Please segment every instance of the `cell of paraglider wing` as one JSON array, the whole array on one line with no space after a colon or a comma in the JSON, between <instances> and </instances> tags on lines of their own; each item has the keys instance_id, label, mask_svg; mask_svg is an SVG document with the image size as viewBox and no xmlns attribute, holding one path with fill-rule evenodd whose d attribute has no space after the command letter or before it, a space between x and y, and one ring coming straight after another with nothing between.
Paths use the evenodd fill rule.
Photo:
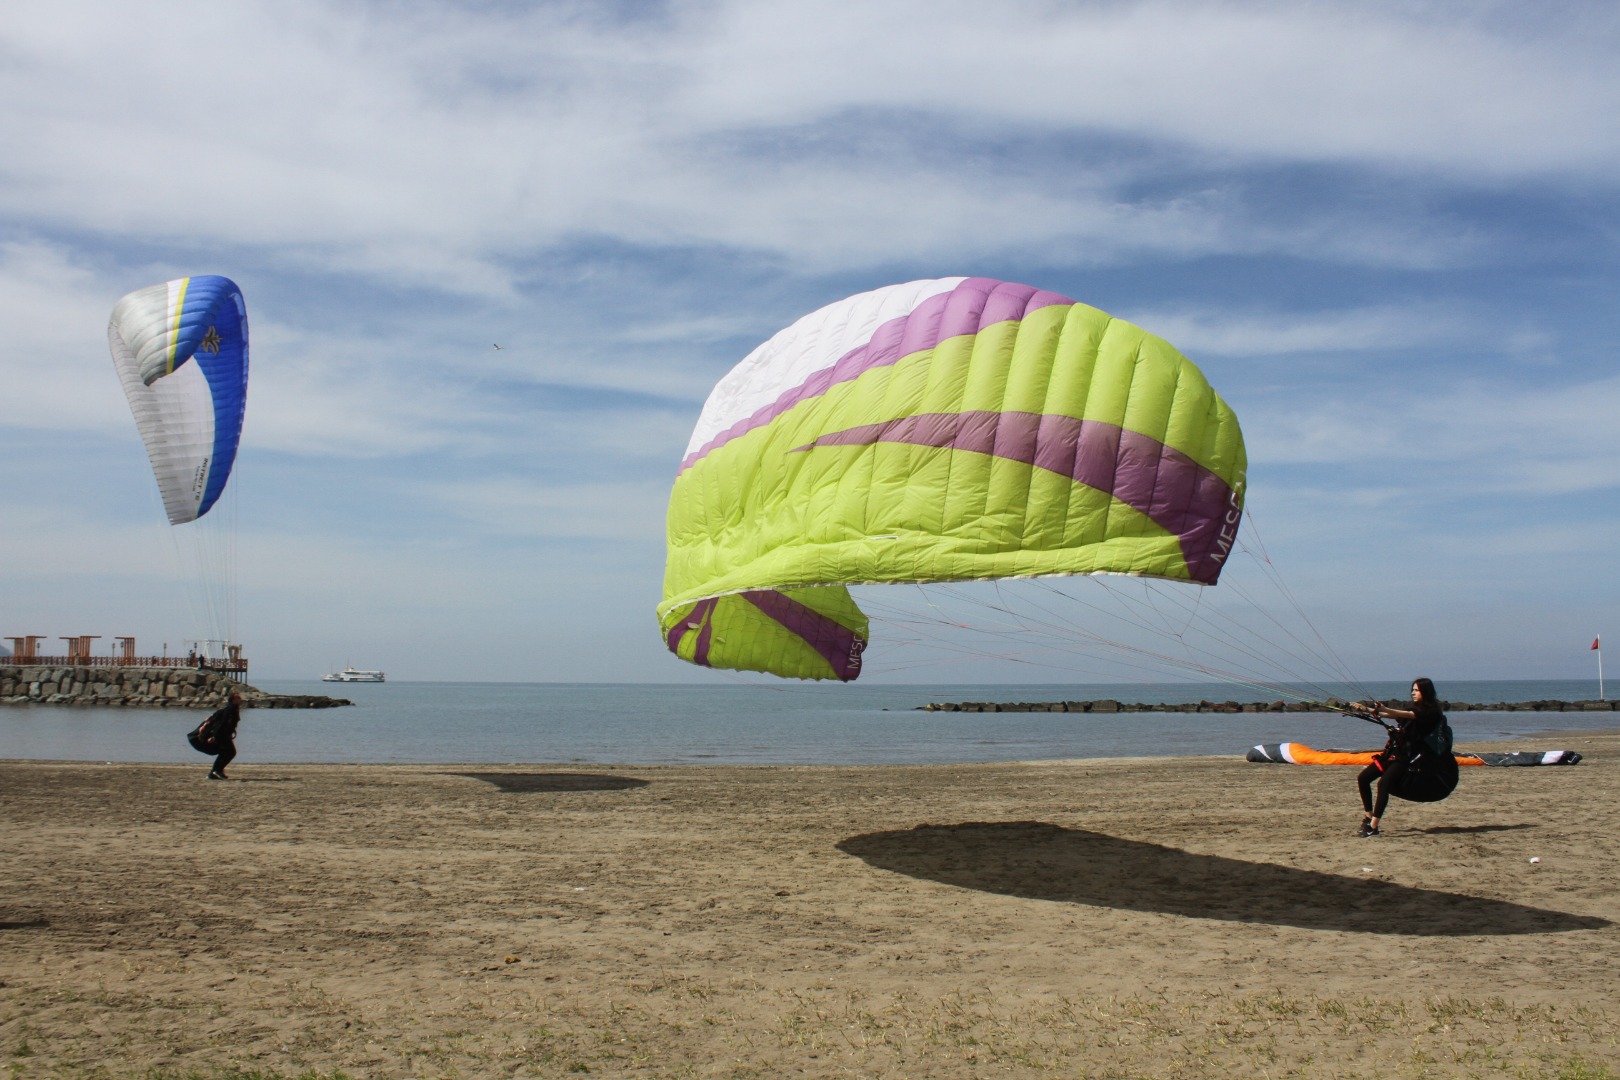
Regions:
<instances>
[{"instance_id":1,"label":"cell of paraglider wing","mask_svg":"<svg viewBox=\"0 0 1620 1080\"><path fill-rule=\"evenodd\" d=\"M109 324L109 348L153 469L170 524L183 524L206 514L223 492L236 456L244 416L249 357L247 321L242 293L231 280L217 276L194 276L152 286L126 295L115 306Z\"/></svg>"},{"instance_id":2,"label":"cell of paraglider wing","mask_svg":"<svg viewBox=\"0 0 1620 1080\"><path fill-rule=\"evenodd\" d=\"M756 349L714 388L701 415L674 485L668 515L668 560L660 620L672 651L694 662L811 677L854 678L866 621L842 587L851 584L950 581L1113 572L1214 585L1231 550L1241 512L1246 461L1237 419L1194 366L1163 340L1086 305L1031 287L978 278L949 278L892 286L843 300L803 318ZM850 663L825 665L816 675L777 667L805 637L803 620L769 618L770 603L704 603L721 597L777 592L792 600L809 588L830 592L816 603L855 637ZM696 647L694 621L729 644L724 653Z\"/></svg>"},{"instance_id":3,"label":"cell of paraglider wing","mask_svg":"<svg viewBox=\"0 0 1620 1080\"><path fill-rule=\"evenodd\" d=\"M789 591L757 590L705 598L671 611L666 628L666 642L671 652L692 663L713 668L762 671L793 678L853 680L859 673L860 657L867 640L868 622L844 587L809 587Z\"/></svg>"}]
</instances>

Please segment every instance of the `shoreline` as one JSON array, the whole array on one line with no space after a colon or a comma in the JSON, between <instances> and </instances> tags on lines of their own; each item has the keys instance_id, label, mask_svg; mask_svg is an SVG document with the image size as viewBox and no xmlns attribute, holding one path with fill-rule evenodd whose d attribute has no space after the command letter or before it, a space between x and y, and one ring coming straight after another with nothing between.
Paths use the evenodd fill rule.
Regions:
<instances>
[{"instance_id":1,"label":"shoreline","mask_svg":"<svg viewBox=\"0 0 1620 1080\"><path fill-rule=\"evenodd\" d=\"M1620 731L1557 733L1587 757L1577 768L1474 770L1445 802L1391 806L1383 837L1359 842L1353 770L1257 768L1234 755L935 765L850 766L479 764L233 764L234 783L207 782L195 767L1 761L0 1046L26 1046L29 1075L198 1076L603 1075L959 1078L1097 1075L1431 1076L1437 1065L1479 1075L1604 1075L1620 1068L1620 901L1611 880L1620 852Z\"/></svg>"},{"instance_id":2,"label":"shoreline","mask_svg":"<svg viewBox=\"0 0 1620 1080\"><path fill-rule=\"evenodd\" d=\"M250 722L237 737L242 760L279 764L427 765L454 764L732 765L798 767L884 766L1136 758L1245 756L1255 745L1298 742L1319 750L1377 751L1384 737L1361 726L1274 726L1265 721L1233 727L1206 727L1199 718L1128 719L1088 717L1083 730L1055 717L990 740L958 727L943 731L925 722L886 731L889 738L824 743L808 736L765 727L756 742L740 749L716 744L711 733L698 730L688 739L665 731L656 744L641 743L642 757L622 753L636 744L634 726L623 741L581 738L571 729L555 737L496 737L494 732L474 729L468 738L422 737L409 721L379 725L360 743L348 738L360 730L322 727L326 713L243 713ZM141 764L186 764L201 760L177 733L195 722L169 710L78 709L74 707L42 706L0 711L0 760ZM1613 714L1521 714L1459 716L1454 730L1458 752L1476 752L1499 740L1515 740L1541 750L1570 750L1556 743L1568 732L1620 732L1620 724L1601 724ZM395 750L389 739L403 739Z\"/></svg>"},{"instance_id":3,"label":"shoreline","mask_svg":"<svg viewBox=\"0 0 1620 1080\"><path fill-rule=\"evenodd\" d=\"M1227 753L1155 755L1111 755L935 762L815 763L778 763L687 761L670 762L525 760L363 761L282 761L254 758L240 751L237 764L285 769L381 769L424 770L459 768L488 770L498 768L535 769L714 769L803 771L808 770L915 770L1006 766L1043 767L1170 762L1245 761L1246 746ZM1529 744L1538 744L1537 749L1580 749L1582 741L1620 740L1620 729L1551 729L1530 735L1517 735L1466 741L1469 752L1486 752L1528 748ZM210 757L199 754L184 761L128 761L97 759L0 757L0 766L98 766L191 770L208 764Z\"/></svg>"}]
</instances>

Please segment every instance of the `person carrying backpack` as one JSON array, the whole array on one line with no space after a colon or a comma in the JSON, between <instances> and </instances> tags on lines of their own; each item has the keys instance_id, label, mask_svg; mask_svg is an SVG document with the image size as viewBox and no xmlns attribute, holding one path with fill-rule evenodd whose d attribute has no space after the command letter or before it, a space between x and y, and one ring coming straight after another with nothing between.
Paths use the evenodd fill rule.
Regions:
<instances>
[{"instance_id":1,"label":"person carrying backpack","mask_svg":"<svg viewBox=\"0 0 1620 1080\"><path fill-rule=\"evenodd\" d=\"M1381 720L1386 717L1398 720L1382 753L1358 775L1358 786L1365 813L1357 837L1365 838L1379 835L1379 825L1391 794L1410 801L1429 802L1443 800L1456 786L1458 775L1452 748L1452 735L1431 679L1415 678L1411 688L1412 710L1397 709L1378 703L1353 703L1352 707ZM1376 781L1376 803L1372 788Z\"/></svg>"},{"instance_id":2,"label":"person carrying backpack","mask_svg":"<svg viewBox=\"0 0 1620 1080\"><path fill-rule=\"evenodd\" d=\"M192 745L202 752L215 754L216 758L208 775L209 779L226 780L225 768L236 756L234 738L240 719L241 694L233 691L229 696L227 704L215 712L191 734Z\"/></svg>"}]
</instances>

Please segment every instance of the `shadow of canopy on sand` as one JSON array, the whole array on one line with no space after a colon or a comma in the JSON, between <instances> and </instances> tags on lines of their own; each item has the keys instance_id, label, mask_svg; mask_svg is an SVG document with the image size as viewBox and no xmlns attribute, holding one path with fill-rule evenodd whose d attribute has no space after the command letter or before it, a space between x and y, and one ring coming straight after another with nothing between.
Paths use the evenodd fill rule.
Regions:
<instances>
[{"instance_id":1,"label":"shadow of canopy on sand","mask_svg":"<svg viewBox=\"0 0 1620 1080\"><path fill-rule=\"evenodd\" d=\"M646 787L651 782L638 778L597 774L555 773L464 772L448 774L487 782L507 793L575 792L582 791L617 791Z\"/></svg>"},{"instance_id":2,"label":"shadow of canopy on sand","mask_svg":"<svg viewBox=\"0 0 1620 1080\"><path fill-rule=\"evenodd\" d=\"M1603 928L1607 920L1459 894L1208 855L1034 821L933 825L854 836L836 846L877 868L960 887L1026 898L1229 921L1396 935L1439 937L1530 934Z\"/></svg>"}]
</instances>

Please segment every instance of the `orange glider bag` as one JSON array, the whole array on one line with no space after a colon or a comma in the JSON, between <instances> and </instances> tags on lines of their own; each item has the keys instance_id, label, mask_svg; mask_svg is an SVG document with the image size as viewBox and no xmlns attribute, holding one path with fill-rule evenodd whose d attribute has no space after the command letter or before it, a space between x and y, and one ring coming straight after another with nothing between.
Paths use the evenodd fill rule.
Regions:
<instances>
[{"instance_id":1,"label":"orange glider bag","mask_svg":"<svg viewBox=\"0 0 1620 1080\"><path fill-rule=\"evenodd\" d=\"M1371 750L1314 749L1296 741L1282 743L1256 745L1247 752L1246 760L1259 763L1284 763L1306 765L1344 765L1367 766L1381 751ZM1510 753L1454 754L1457 766L1502 766L1575 765L1583 757L1576 751L1525 751Z\"/></svg>"},{"instance_id":2,"label":"orange glider bag","mask_svg":"<svg viewBox=\"0 0 1620 1080\"><path fill-rule=\"evenodd\" d=\"M1371 764L1381 751L1374 750L1350 750L1334 749L1316 750L1304 744L1295 742L1255 746L1248 752L1247 760L1252 762L1285 763L1304 765L1344 765L1365 766ZM1454 754L1458 765L1484 765L1485 761L1474 755Z\"/></svg>"}]
</instances>

